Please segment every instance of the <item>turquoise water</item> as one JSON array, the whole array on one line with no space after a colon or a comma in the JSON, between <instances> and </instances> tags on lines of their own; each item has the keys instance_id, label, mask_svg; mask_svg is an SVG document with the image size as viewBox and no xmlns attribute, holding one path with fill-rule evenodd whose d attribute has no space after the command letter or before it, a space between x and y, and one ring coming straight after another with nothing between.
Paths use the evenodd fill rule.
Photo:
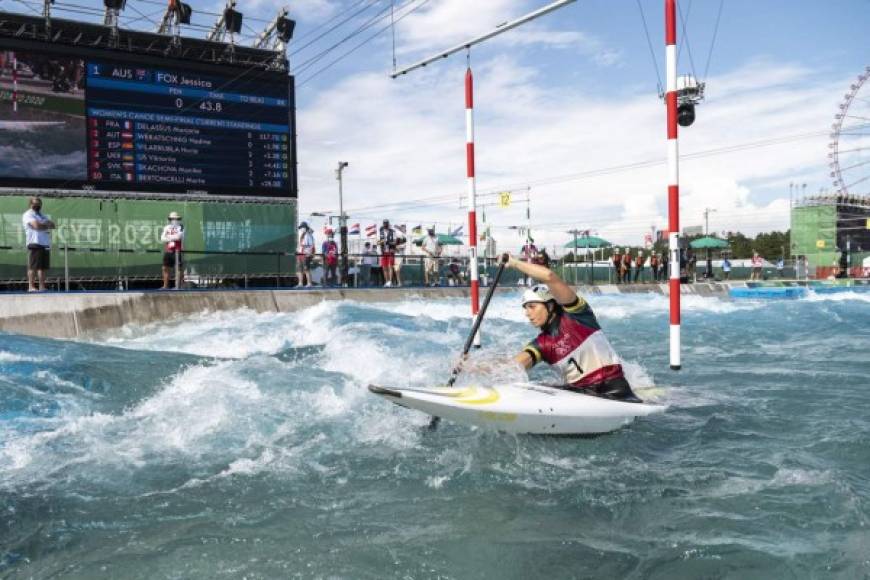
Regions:
<instances>
[{"instance_id":1,"label":"turquoise water","mask_svg":"<svg viewBox=\"0 0 870 580\"><path fill-rule=\"evenodd\" d=\"M0 578L668 578L870 578L870 294L846 293L784 301L727 301L689 296L684 299L684 371L667 371L667 302L658 295L595 296L591 301L638 390L670 404L668 413L642 420L615 434L589 439L513 437L446 423L434 434L422 430L427 418L368 395L365 384L428 385L444 380L468 330L463 300L409 301L385 304L325 303L295 314L212 313L163 324L130 328L86 342L66 342L0 335ZM533 335L512 295L493 300L477 369L462 381L515 379L513 369L486 370ZM552 378L545 370L534 371L538 380Z\"/></svg>"}]
</instances>

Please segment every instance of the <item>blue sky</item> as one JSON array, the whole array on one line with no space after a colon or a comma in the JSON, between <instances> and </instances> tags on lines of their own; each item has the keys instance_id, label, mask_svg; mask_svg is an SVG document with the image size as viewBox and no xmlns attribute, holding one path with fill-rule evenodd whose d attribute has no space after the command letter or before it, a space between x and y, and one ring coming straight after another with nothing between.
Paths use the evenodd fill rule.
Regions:
<instances>
[{"instance_id":1,"label":"blue sky","mask_svg":"<svg viewBox=\"0 0 870 580\"><path fill-rule=\"evenodd\" d=\"M483 193L530 186L533 230L537 241L557 246L571 227L589 228L619 243L639 244L652 226L666 226L665 111L655 92L657 81L636 0L581 0L473 49L478 190ZM707 77L707 101L699 107L696 124L680 133L683 226L701 224L704 208L712 208L711 230L739 229L748 233L788 227L789 183L805 184L807 194L831 187L827 158L830 127L845 92L870 62L870 0L725 0ZM353 222L369 223L384 218L413 225L437 222L440 229L466 220L458 201L465 191L463 78L466 56L459 54L395 81L389 78L393 46L389 30L312 78L313 74L380 28L381 23L342 45L305 71L300 67L390 4L384 0L299 0L288 7L298 23L291 46L291 68L298 71L299 204L302 219L314 211L337 211L336 163L341 160L351 163L345 174L345 206ZM396 0L397 16L417 8L396 25L397 58L401 66L492 29L496 25L549 3L545 0ZM696 74L703 78L720 0L681 1ZM487 208L487 218L501 247L511 249L521 242L511 226L525 223L524 209L516 205L508 209ZM663 0L641 0L660 74L664 73ZM237 8L247 16L246 37L261 29L281 4L240 0ZM194 24L209 25L224 4L194 0ZM159 2L128 0L127 20L161 12ZM303 49L299 48L342 17L370 4L359 16ZM19 0L0 0L0 10L26 12L30 9ZM686 45L681 50L679 73L692 72ZM775 145L746 148L745 144L782 140ZM203 28L185 31L186 36L204 36ZM80 0L99 9L102 3ZM738 151L715 154L731 146ZM870 85L862 93L870 101Z\"/></svg>"}]
</instances>

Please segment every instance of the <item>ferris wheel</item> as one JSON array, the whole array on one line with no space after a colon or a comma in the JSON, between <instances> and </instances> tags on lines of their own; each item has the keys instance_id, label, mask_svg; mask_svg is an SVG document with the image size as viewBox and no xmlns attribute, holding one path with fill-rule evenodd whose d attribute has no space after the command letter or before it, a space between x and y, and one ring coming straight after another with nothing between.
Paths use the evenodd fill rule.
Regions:
<instances>
[{"instance_id":1,"label":"ferris wheel","mask_svg":"<svg viewBox=\"0 0 870 580\"><path fill-rule=\"evenodd\" d=\"M870 191L870 82L870 66L867 66L850 87L839 107L832 129L829 156L832 179L837 193L843 195L859 195Z\"/></svg>"}]
</instances>

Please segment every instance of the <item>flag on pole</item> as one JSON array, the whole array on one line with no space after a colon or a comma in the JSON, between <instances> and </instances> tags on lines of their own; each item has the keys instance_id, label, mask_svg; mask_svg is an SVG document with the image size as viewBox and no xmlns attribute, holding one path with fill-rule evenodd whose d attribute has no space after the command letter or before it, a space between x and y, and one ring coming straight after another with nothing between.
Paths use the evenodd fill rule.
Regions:
<instances>
[{"instance_id":1,"label":"flag on pole","mask_svg":"<svg viewBox=\"0 0 870 580\"><path fill-rule=\"evenodd\" d=\"M372 224L366 227L366 236L369 237L375 237L377 233L377 226L376 224Z\"/></svg>"},{"instance_id":2,"label":"flag on pole","mask_svg":"<svg viewBox=\"0 0 870 580\"><path fill-rule=\"evenodd\" d=\"M357 223L351 226L348 233L351 235L359 235L360 233L360 225L361 224Z\"/></svg>"}]
</instances>

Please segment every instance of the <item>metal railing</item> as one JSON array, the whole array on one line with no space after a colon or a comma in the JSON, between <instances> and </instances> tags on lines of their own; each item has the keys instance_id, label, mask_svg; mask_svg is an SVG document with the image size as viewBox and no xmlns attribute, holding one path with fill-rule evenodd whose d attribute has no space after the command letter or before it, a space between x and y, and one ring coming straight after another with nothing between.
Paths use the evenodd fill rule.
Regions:
<instances>
[{"instance_id":1,"label":"metal railing","mask_svg":"<svg viewBox=\"0 0 870 580\"><path fill-rule=\"evenodd\" d=\"M52 250L53 267L47 271L46 286L55 291L149 289L163 285L163 249L147 249L76 247L66 245ZM252 251L186 250L181 254L176 254L170 277L173 289L192 288L277 288L298 286L303 260L298 253L274 250ZM467 256L445 256L430 258L417 254L403 254L394 256L397 265L385 273L380 254L350 254L347 280L341 280L340 259L331 266L322 254L315 254L311 264L313 282L320 287L378 287L386 284L406 286L465 286L469 284L469 261ZM667 273L663 268L653 271L648 262L641 268L632 267L626 279L619 277L611 261L588 262L555 260L549 266L568 283L578 285L629 283L636 284L667 283ZM19 291L27 288L26 269L27 249L0 245L0 289ZM753 280L752 269L740 261L726 274L717 260L707 278L705 261L699 260L693 269L687 264L683 271L685 283L711 281L734 281ZM822 277L813 269L809 269L794 260L787 260L781 269L767 262L758 275L759 280L804 280ZM479 261L481 284L486 286L497 268L496 259L480 257ZM507 270L502 279L505 286L529 283L517 270ZM849 274L857 277L861 273L857 269ZM427 262L431 271L427 277Z\"/></svg>"}]
</instances>

